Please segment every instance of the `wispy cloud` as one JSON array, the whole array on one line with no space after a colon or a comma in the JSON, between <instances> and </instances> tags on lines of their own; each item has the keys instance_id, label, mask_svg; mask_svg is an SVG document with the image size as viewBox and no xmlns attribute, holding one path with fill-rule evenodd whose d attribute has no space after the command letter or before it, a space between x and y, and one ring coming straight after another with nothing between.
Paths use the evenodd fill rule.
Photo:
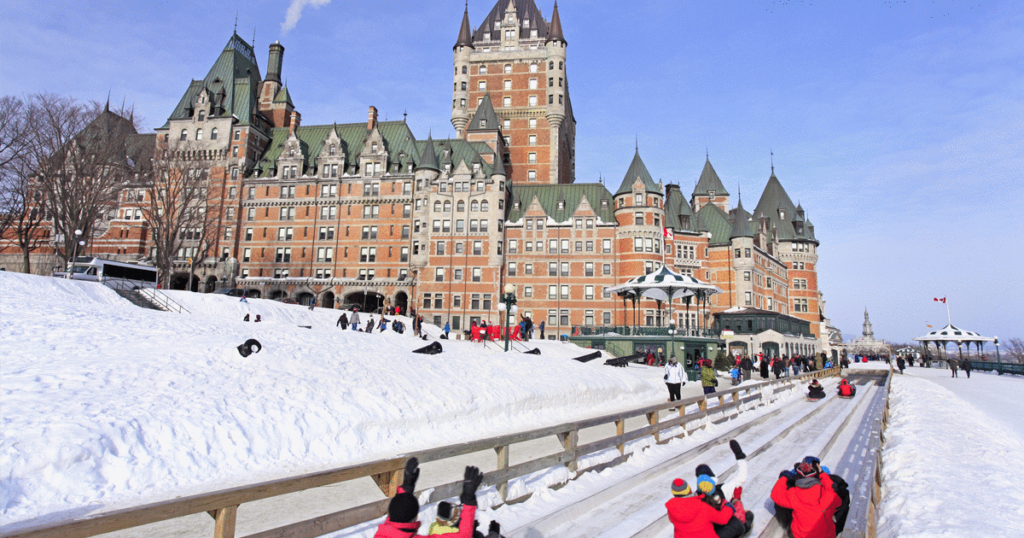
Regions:
<instances>
[{"instance_id":1,"label":"wispy cloud","mask_svg":"<svg viewBox=\"0 0 1024 538\"><path fill-rule=\"evenodd\" d=\"M286 16L285 21L281 24L282 30L282 35L286 34L296 26L302 15L303 10L307 7L312 7L317 8L329 4L331 0L292 0L286 12Z\"/></svg>"}]
</instances>

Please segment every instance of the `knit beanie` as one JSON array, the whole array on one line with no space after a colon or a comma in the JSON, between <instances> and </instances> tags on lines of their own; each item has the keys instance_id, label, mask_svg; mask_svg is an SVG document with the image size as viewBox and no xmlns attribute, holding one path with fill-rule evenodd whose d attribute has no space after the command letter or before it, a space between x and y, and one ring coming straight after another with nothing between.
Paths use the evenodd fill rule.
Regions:
<instances>
[{"instance_id":1,"label":"knit beanie","mask_svg":"<svg viewBox=\"0 0 1024 538\"><path fill-rule=\"evenodd\" d=\"M688 483L684 479L678 478L673 481L671 488L673 496L678 497L690 495L692 491Z\"/></svg>"},{"instance_id":2,"label":"knit beanie","mask_svg":"<svg viewBox=\"0 0 1024 538\"><path fill-rule=\"evenodd\" d=\"M416 497L412 493L404 492L396 495L390 502L388 510L388 515L390 520L397 523L409 523L415 520L418 515L419 507L419 503Z\"/></svg>"},{"instance_id":3,"label":"knit beanie","mask_svg":"<svg viewBox=\"0 0 1024 538\"><path fill-rule=\"evenodd\" d=\"M452 504L446 501L441 501L437 507L437 518L444 520L450 520L452 516Z\"/></svg>"},{"instance_id":4,"label":"knit beanie","mask_svg":"<svg viewBox=\"0 0 1024 538\"><path fill-rule=\"evenodd\" d=\"M696 467L695 474L698 476L702 475L706 475L712 477L716 476L708 465L704 464L701 464Z\"/></svg>"},{"instance_id":5,"label":"knit beanie","mask_svg":"<svg viewBox=\"0 0 1024 538\"><path fill-rule=\"evenodd\" d=\"M710 476L703 474L697 477L697 490L706 495L711 494L714 490L716 486L716 482L714 478Z\"/></svg>"},{"instance_id":6,"label":"knit beanie","mask_svg":"<svg viewBox=\"0 0 1024 538\"><path fill-rule=\"evenodd\" d=\"M802 477L810 477L816 474L814 467L810 463L802 462L797 466L796 470L798 475Z\"/></svg>"}]
</instances>

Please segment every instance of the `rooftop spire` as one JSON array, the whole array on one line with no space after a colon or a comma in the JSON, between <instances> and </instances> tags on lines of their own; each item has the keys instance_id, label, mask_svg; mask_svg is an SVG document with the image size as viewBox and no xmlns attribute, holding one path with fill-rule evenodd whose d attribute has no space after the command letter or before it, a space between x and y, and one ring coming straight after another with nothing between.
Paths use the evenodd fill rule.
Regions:
<instances>
[{"instance_id":1,"label":"rooftop spire","mask_svg":"<svg viewBox=\"0 0 1024 538\"><path fill-rule=\"evenodd\" d=\"M556 0L554 6L552 17L548 30L547 42L556 41L560 41L564 43L566 42L563 33L560 21L560 18Z\"/></svg>"},{"instance_id":2,"label":"rooftop spire","mask_svg":"<svg viewBox=\"0 0 1024 538\"><path fill-rule=\"evenodd\" d=\"M774 171L773 156L773 152L770 148L770 155L771 171L771 175L774 176Z\"/></svg>"},{"instance_id":3,"label":"rooftop spire","mask_svg":"<svg viewBox=\"0 0 1024 538\"><path fill-rule=\"evenodd\" d=\"M468 0L467 0L463 18L455 47L466 46L473 48L470 23L468 16Z\"/></svg>"},{"instance_id":4,"label":"rooftop spire","mask_svg":"<svg viewBox=\"0 0 1024 538\"><path fill-rule=\"evenodd\" d=\"M236 15L234 23L233 34L237 35L237 28L238 16L238 12L236 9Z\"/></svg>"},{"instance_id":5,"label":"rooftop spire","mask_svg":"<svg viewBox=\"0 0 1024 538\"><path fill-rule=\"evenodd\" d=\"M104 111L105 112L109 112L110 108L109 106L110 102L110 96L111 92L108 88L108 95L105 106Z\"/></svg>"}]
</instances>

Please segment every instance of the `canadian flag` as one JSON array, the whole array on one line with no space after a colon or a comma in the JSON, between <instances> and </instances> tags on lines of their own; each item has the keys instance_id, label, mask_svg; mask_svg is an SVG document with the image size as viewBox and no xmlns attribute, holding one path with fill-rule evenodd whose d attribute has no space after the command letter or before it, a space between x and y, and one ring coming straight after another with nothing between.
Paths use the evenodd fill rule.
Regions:
<instances>
[{"instance_id":1,"label":"canadian flag","mask_svg":"<svg viewBox=\"0 0 1024 538\"><path fill-rule=\"evenodd\" d=\"M672 240L674 239L674 235L672 231L669 228L665 227L667 228L663 228L664 233L664 237L667 239Z\"/></svg>"},{"instance_id":2,"label":"canadian flag","mask_svg":"<svg viewBox=\"0 0 1024 538\"><path fill-rule=\"evenodd\" d=\"M942 298L934 298L934 301L944 303L946 302L946 298L944 297Z\"/></svg>"}]
</instances>

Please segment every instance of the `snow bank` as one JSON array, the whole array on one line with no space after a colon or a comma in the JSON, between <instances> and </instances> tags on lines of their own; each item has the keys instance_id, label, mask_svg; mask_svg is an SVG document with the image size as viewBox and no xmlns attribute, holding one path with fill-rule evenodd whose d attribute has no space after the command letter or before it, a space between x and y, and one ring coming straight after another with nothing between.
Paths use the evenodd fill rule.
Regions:
<instances>
[{"instance_id":1,"label":"snow bank","mask_svg":"<svg viewBox=\"0 0 1024 538\"><path fill-rule=\"evenodd\" d=\"M1024 503L1024 470L1019 463L1024 460L1024 431L1006 426L1014 422L993 415L1020 416L1019 405L998 408L985 404L989 400L1006 398L1024 388L1021 380L977 375L968 381L963 374L953 381L964 387L973 387L967 400L936 381L949 376L948 370L913 368L905 375L895 375L890 398L890 420L883 449L883 495L879 511L879 537L885 537L1024 536L1024 521L1021 516Z\"/></svg>"},{"instance_id":2,"label":"snow bank","mask_svg":"<svg viewBox=\"0 0 1024 538\"><path fill-rule=\"evenodd\" d=\"M442 341L445 353L433 356L410 353L426 342L391 332L364 334L334 328L338 312L254 299L242 304L237 298L172 292L193 314L172 314L136 308L99 284L0 272L0 415L0 512L6 525L68 510L115 508L377 459L407 452L596 416L663 400L665 388L659 377L638 375L634 369L606 368L598 361L582 364L567 359L588 352L571 344L531 342L543 355L504 353L466 342ZM235 347L251 337L265 345L261 352L242 359ZM245 313L262 315L264 323L241 322Z\"/></svg>"}]
</instances>

